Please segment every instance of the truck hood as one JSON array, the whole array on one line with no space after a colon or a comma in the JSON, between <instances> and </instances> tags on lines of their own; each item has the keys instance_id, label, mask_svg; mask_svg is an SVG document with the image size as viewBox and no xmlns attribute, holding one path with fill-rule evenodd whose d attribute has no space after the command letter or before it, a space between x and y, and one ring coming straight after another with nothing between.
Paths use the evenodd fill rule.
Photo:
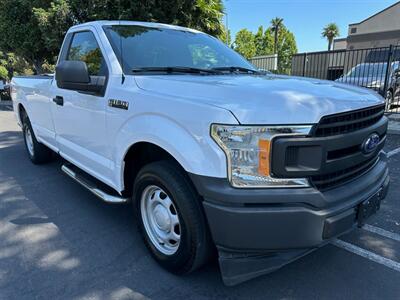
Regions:
<instances>
[{"instance_id":1,"label":"truck hood","mask_svg":"<svg viewBox=\"0 0 400 300\"><path fill-rule=\"evenodd\" d=\"M200 102L226 109L233 113L241 124L308 124L317 123L323 116L380 104L385 101L379 95L372 91L335 82L286 76L268 75L263 76L249 75L194 76L190 75L152 75L148 76L136 76L135 80L139 88L150 92L186 100Z\"/></svg>"}]
</instances>

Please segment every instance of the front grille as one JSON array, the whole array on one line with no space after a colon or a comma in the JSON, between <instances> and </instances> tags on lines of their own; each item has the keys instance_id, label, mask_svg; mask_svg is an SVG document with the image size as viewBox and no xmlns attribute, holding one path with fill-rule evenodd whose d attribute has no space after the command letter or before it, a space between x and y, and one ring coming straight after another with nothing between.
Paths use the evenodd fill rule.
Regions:
<instances>
[{"instance_id":1,"label":"front grille","mask_svg":"<svg viewBox=\"0 0 400 300\"><path fill-rule=\"evenodd\" d=\"M319 190L326 190L347 182L360 176L364 174L370 170L375 164L379 160L378 156L373 158L366 161L339 171L326 174L322 175L312 176L311 179L312 184Z\"/></svg>"},{"instance_id":2,"label":"front grille","mask_svg":"<svg viewBox=\"0 0 400 300\"><path fill-rule=\"evenodd\" d=\"M315 128L313 136L318 137L329 137L342 134L348 134L365 128L372 127L382 119L384 115L384 105L380 105L372 107L323 117ZM362 175L370 170L378 160L379 151L375 156L366 159L362 162L355 165L344 165L342 169L338 171L313 176L309 179L313 185L320 190L326 190L338 186L354 179ZM341 160L352 155L362 155L361 148L361 144L356 144L352 143L342 148L327 152L327 161L337 161L339 164ZM380 134L381 141L386 138L386 132Z\"/></svg>"},{"instance_id":3,"label":"front grille","mask_svg":"<svg viewBox=\"0 0 400 300\"><path fill-rule=\"evenodd\" d=\"M366 128L378 122L384 115L385 105L380 105L370 108L362 109L338 114L327 116L322 118L317 126L314 131L314 137L323 137L335 135L343 134L356 131L361 129Z\"/></svg>"}]
</instances>

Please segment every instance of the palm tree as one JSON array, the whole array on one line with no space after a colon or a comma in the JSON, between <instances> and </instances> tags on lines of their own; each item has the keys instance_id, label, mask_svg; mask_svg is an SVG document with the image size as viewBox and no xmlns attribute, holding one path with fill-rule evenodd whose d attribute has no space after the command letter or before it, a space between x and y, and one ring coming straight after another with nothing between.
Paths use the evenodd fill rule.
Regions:
<instances>
[{"instance_id":1,"label":"palm tree","mask_svg":"<svg viewBox=\"0 0 400 300\"><path fill-rule=\"evenodd\" d=\"M273 19L272 18L271 23L272 27L271 28L274 33L274 54L277 54L278 36L280 28L283 26L283 18L279 18L277 17Z\"/></svg>"},{"instance_id":2,"label":"palm tree","mask_svg":"<svg viewBox=\"0 0 400 300\"><path fill-rule=\"evenodd\" d=\"M323 28L322 37L326 38L328 41L328 51L330 51L332 47L333 40L340 35L339 29L336 23L329 23Z\"/></svg>"}]
</instances>

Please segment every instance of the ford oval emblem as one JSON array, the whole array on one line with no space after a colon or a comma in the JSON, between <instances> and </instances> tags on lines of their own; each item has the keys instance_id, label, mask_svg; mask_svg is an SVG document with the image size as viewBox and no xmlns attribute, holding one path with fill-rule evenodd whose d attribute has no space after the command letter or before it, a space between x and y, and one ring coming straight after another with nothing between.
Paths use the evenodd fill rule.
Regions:
<instances>
[{"instance_id":1,"label":"ford oval emblem","mask_svg":"<svg viewBox=\"0 0 400 300\"><path fill-rule=\"evenodd\" d=\"M379 135L375 133L374 133L367 137L367 139L363 142L362 147L362 149L363 153L367 154L373 152L377 147L379 145L380 139Z\"/></svg>"}]
</instances>

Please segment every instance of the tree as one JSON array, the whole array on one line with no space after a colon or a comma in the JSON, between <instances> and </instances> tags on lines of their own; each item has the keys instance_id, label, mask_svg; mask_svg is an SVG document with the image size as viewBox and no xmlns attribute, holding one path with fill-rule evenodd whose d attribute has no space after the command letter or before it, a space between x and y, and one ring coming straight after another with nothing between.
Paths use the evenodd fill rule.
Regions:
<instances>
[{"instance_id":1,"label":"tree","mask_svg":"<svg viewBox=\"0 0 400 300\"><path fill-rule=\"evenodd\" d=\"M5 37L0 40L0 49L6 52L13 52L33 65L37 73L43 72L42 64L47 61L52 62L57 54L61 37L65 32L70 23L58 12L63 8L68 7L66 0L44 1L46 0L2 0L0 3L0 36ZM44 22L45 16L45 12L54 14L54 18L50 19L48 23ZM60 36L57 38L53 37L56 35Z\"/></svg>"},{"instance_id":2,"label":"tree","mask_svg":"<svg viewBox=\"0 0 400 300\"><path fill-rule=\"evenodd\" d=\"M55 61L65 33L71 25L99 19L112 20L120 19L157 22L180 25L197 29L219 37L223 32L222 18L224 9L222 0L149 0L143 1L121 0L92 0L88 1L76 0L0 0L0 48L4 52L13 52L34 66L35 72L40 73L51 68Z\"/></svg>"},{"instance_id":3,"label":"tree","mask_svg":"<svg viewBox=\"0 0 400 300\"><path fill-rule=\"evenodd\" d=\"M262 26L260 26L257 32L254 36L254 42L256 49L256 56L269 55L274 54L278 54L278 73L290 73L291 67L292 56L297 52L297 47L295 38L292 32L291 33L282 22L279 26L278 36L276 32L273 25L264 32Z\"/></svg>"},{"instance_id":4,"label":"tree","mask_svg":"<svg viewBox=\"0 0 400 300\"><path fill-rule=\"evenodd\" d=\"M292 59L293 55L297 53L298 50L294 34L290 31L282 24L279 31L277 47L278 61L278 72L282 74L290 74L291 70L292 63ZM271 34L272 36L272 31Z\"/></svg>"},{"instance_id":5,"label":"tree","mask_svg":"<svg viewBox=\"0 0 400 300\"><path fill-rule=\"evenodd\" d=\"M279 30L280 30L283 24L283 19L277 17L271 20L271 29L274 34L274 54L277 54L278 44L277 46L278 42Z\"/></svg>"},{"instance_id":6,"label":"tree","mask_svg":"<svg viewBox=\"0 0 400 300\"><path fill-rule=\"evenodd\" d=\"M0 80L8 80L8 73L7 69L3 66L0 66Z\"/></svg>"},{"instance_id":7,"label":"tree","mask_svg":"<svg viewBox=\"0 0 400 300\"><path fill-rule=\"evenodd\" d=\"M234 50L241 54L245 58L249 59L255 56L256 52L255 38L252 32L246 29L241 29L236 35L234 45Z\"/></svg>"},{"instance_id":8,"label":"tree","mask_svg":"<svg viewBox=\"0 0 400 300\"><path fill-rule=\"evenodd\" d=\"M328 41L328 51L331 51L332 46L334 38L338 37L340 34L339 28L338 27L336 23L329 23L323 28L322 37L326 38Z\"/></svg>"},{"instance_id":9,"label":"tree","mask_svg":"<svg viewBox=\"0 0 400 300\"><path fill-rule=\"evenodd\" d=\"M225 44L230 47L232 47L232 42L231 31L226 29L225 25L223 28L223 32L219 35L219 39Z\"/></svg>"},{"instance_id":10,"label":"tree","mask_svg":"<svg viewBox=\"0 0 400 300\"><path fill-rule=\"evenodd\" d=\"M10 80L14 75L23 74L33 74L33 72L29 65L25 60L11 52L6 52L0 51L0 66L4 67L7 71L7 76L3 77L5 79Z\"/></svg>"},{"instance_id":11,"label":"tree","mask_svg":"<svg viewBox=\"0 0 400 300\"><path fill-rule=\"evenodd\" d=\"M68 0L73 15L78 23L100 19L107 20L119 20L117 19L157 22L184 26L200 30L215 36L219 36L223 30L223 26L222 22L224 6L222 0L151 0L143 1L121 0L92 0L88 1L76 0Z\"/></svg>"},{"instance_id":12,"label":"tree","mask_svg":"<svg viewBox=\"0 0 400 300\"><path fill-rule=\"evenodd\" d=\"M274 43L273 38L269 31L267 29L265 32L263 26L260 26L255 36L256 56L260 56L273 54L274 48Z\"/></svg>"}]
</instances>

